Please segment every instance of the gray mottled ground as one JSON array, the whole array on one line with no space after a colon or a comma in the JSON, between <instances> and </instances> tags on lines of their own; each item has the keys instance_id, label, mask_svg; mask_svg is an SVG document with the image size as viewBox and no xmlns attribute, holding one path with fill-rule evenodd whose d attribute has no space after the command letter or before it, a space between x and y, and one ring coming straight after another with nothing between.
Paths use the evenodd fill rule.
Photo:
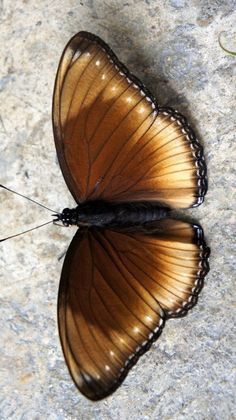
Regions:
<instances>
[{"instance_id":1,"label":"gray mottled ground","mask_svg":"<svg viewBox=\"0 0 236 420\"><path fill-rule=\"evenodd\" d=\"M170 321L159 340L130 373L123 385L113 396L102 402L91 403L78 393L69 376L63 359L58 337L56 317L56 300L62 262L57 260L67 248L75 230L49 226L11 241L2 243L0 249L1 276L0 309L0 419L102 419L141 420L156 419L233 419L235 404L233 394L233 308L235 252L235 190L234 165L235 159L235 57L228 55L218 46L218 34L224 30L230 35L235 30L236 4L234 0L213 1L157 0L80 0L37 0L0 0L0 151L0 181L57 210L74 203L65 185L56 159L50 119L52 90L58 61L64 45L73 34L83 29L96 33L106 40L120 57L147 85L156 95L160 103L172 105L187 116L195 127L204 145L209 172L209 190L204 206L191 212L202 224L212 250L211 269L197 307L184 319ZM50 219L50 213L1 191L1 205L0 236L6 236ZM229 35L225 43L233 42Z\"/></svg>"}]
</instances>

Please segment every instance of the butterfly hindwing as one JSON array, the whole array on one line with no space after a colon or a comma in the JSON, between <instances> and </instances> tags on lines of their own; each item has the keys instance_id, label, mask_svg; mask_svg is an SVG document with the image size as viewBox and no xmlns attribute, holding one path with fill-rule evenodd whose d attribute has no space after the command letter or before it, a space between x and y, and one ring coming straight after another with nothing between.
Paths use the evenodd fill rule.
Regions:
<instances>
[{"instance_id":1,"label":"butterfly hindwing","mask_svg":"<svg viewBox=\"0 0 236 420\"><path fill-rule=\"evenodd\" d=\"M179 208L195 206L202 202L207 189L206 170L202 149L185 118L170 108L160 108L150 93L138 79L134 77L118 59L108 46L100 38L86 32L79 32L68 44L64 51L59 66L54 90L53 113L53 120L55 140L58 156L65 179L72 194L77 202L99 199L111 201L147 201L154 200L174 208Z\"/></svg>"},{"instance_id":2,"label":"butterfly hindwing","mask_svg":"<svg viewBox=\"0 0 236 420\"><path fill-rule=\"evenodd\" d=\"M63 267L58 300L58 316L61 341L66 361L75 383L83 394L93 400L98 400L112 393L121 383L132 366L160 334L166 318L182 316L195 304L203 284L203 280L209 268L208 263L209 250L205 244L201 227L170 219L166 219L139 227L120 229L79 229L76 234L68 250Z\"/></svg>"}]
</instances>

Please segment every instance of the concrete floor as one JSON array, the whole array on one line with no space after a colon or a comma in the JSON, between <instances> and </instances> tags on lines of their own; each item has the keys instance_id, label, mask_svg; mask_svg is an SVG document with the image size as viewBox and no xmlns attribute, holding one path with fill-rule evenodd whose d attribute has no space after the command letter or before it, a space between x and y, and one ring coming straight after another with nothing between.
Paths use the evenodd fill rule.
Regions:
<instances>
[{"instance_id":1,"label":"concrete floor","mask_svg":"<svg viewBox=\"0 0 236 420\"><path fill-rule=\"evenodd\" d=\"M72 35L82 29L96 33L108 42L121 59L153 92L161 104L171 105L186 115L194 126L204 146L209 172L209 191L204 205L190 213L202 223L211 251L211 269L197 307L184 319L169 321L162 336L130 373L124 383L114 395L102 402L92 403L80 395L71 380L64 362L58 338L56 315L57 292L62 262L57 260L66 250L75 230L49 226L0 245L1 276L0 317L0 419L94 419L98 420L201 419L227 420L235 418L235 403L233 395L233 308L235 253L235 201L235 180L233 172L235 159L235 81L235 57L228 55L219 47L218 36L221 31L227 31L226 47L231 45L236 16L234 0L187 1L183 0L105 0L58 1L46 0L1 0L0 5L0 102L0 182L58 210L74 203L65 185L56 159L51 126L51 100L56 69L63 47ZM24 200L1 191L0 237L23 230L50 219L50 214Z\"/></svg>"}]
</instances>

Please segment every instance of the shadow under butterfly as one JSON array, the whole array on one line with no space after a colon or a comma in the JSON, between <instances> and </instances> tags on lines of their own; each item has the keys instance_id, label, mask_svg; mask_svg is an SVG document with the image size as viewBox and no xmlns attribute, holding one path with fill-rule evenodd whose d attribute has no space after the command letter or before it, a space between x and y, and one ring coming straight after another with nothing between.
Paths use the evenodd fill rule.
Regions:
<instances>
[{"instance_id":1,"label":"shadow under butterfly","mask_svg":"<svg viewBox=\"0 0 236 420\"><path fill-rule=\"evenodd\" d=\"M82 393L91 400L99 400L111 394L122 382L130 369L158 337L163 329L166 319L183 316L195 305L205 277L209 269L208 259L210 251L205 242L202 227L170 218L171 209L194 207L202 203L207 190L206 169L202 148L193 131L183 116L171 108L161 108L146 87L121 64L108 45L95 35L81 31L69 41L62 55L56 78L53 103L53 121L55 142L59 161L66 183L77 204L75 209L64 209L57 217L65 225L75 225L79 227L66 254L61 277L58 301L58 319L61 342L66 362L74 382Z\"/></svg>"}]
</instances>

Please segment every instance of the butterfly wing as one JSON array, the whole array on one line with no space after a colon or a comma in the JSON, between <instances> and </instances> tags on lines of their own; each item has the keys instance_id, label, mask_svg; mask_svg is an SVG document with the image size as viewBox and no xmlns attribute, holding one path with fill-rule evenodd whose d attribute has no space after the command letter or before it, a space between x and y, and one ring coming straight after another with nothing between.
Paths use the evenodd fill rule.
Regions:
<instances>
[{"instance_id":1,"label":"butterfly wing","mask_svg":"<svg viewBox=\"0 0 236 420\"><path fill-rule=\"evenodd\" d=\"M207 189L206 170L202 149L185 118L171 108L160 108L148 89L121 64L113 52L100 38L86 32L80 32L71 39L64 51L59 66L55 84L53 106L53 117L54 135L59 161L67 184L76 201L80 202L90 199L101 199L113 201L155 200L173 207L183 208L199 205L203 200Z\"/></svg>"},{"instance_id":2,"label":"butterfly wing","mask_svg":"<svg viewBox=\"0 0 236 420\"><path fill-rule=\"evenodd\" d=\"M93 400L99 400L112 393L123 381L128 371L159 336L167 318L182 316L195 304L203 284L203 280L209 268L208 263L209 250L205 245L202 229L198 226L170 219L166 219L138 228L119 230L78 230L68 250L63 267L59 291L58 310L59 327L62 346L66 361L75 384L86 397Z\"/></svg>"}]
</instances>

